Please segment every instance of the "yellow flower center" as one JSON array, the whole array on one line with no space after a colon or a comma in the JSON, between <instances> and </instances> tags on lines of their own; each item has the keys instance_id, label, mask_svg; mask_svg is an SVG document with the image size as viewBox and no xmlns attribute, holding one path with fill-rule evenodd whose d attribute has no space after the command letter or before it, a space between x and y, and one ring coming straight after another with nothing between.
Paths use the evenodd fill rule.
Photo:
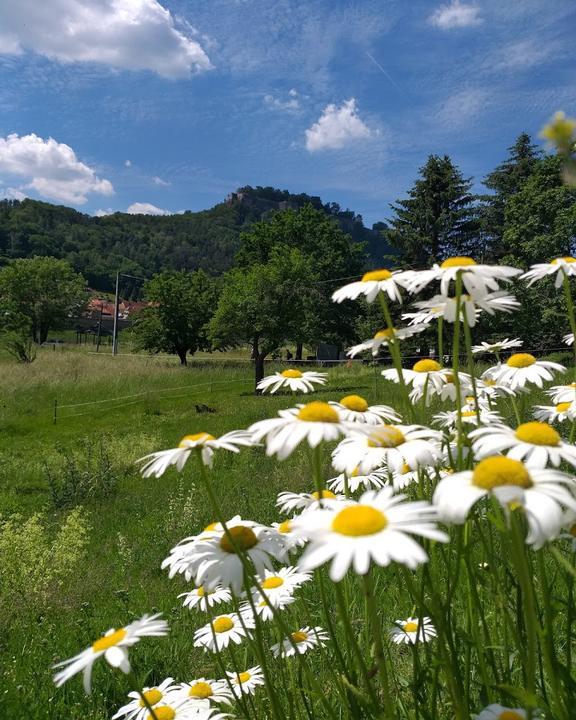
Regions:
<instances>
[{"instance_id":1,"label":"yellow flower center","mask_svg":"<svg viewBox=\"0 0 576 720\"><path fill-rule=\"evenodd\" d=\"M454 382L454 376L452 373L448 373L444 376L445 378L445 382L448 384L453 384Z\"/></svg>"},{"instance_id":2,"label":"yellow flower center","mask_svg":"<svg viewBox=\"0 0 576 720\"><path fill-rule=\"evenodd\" d=\"M204 432L200 432L195 434L185 435L180 442L178 446L179 448L183 448L188 447L188 443L193 442L199 442L204 443L210 441L215 440L215 437L208 433Z\"/></svg>"},{"instance_id":3,"label":"yellow flower center","mask_svg":"<svg viewBox=\"0 0 576 720\"><path fill-rule=\"evenodd\" d=\"M562 402L557 404L555 409L558 413L562 413L567 411L570 407L572 403L570 402Z\"/></svg>"},{"instance_id":4,"label":"yellow flower center","mask_svg":"<svg viewBox=\"0 0 576 720\"><path fill-rule=\"evenodd\" d=\"M492 379L486 379L485 381L484 379L484 384L489 387L492 387L496 385L496 381Z\"/></svg>"},{"instance_id":5,"label":"yellow flower center","mask_svg":"<svg viewBox=\"0 0 576 720\"><path fill-rule=\"evenodd\" d=\"M298 412L297 417L300 421L312 422L339 423L339 416L336 410L327 403L320 401L313 401L303 406Z\"/></svg>"},{"instance_id":6,"label":"yellow flower center","mask_svg":"<svg viewBox=\"0 0 576 720\"><path fill-rule=\"evenodd\" d=\"M413 371L421 373L426 373L441 370L441 366L437 361L430 359L424 359L416 362L413 366Z\"/></svg>"},{"instance_id":7,"label":"yellow flower center","mask_svg":"<svg viewBox=\"0 0 576 720\"><path fill-rule=\"evenodd\" d=\"M404 463L399 471L401 475L406 474L412 471L411 467L406 463Z\"/></svg>"},{"instance_id":8,"label":"yellow flower center","mask_svg":"<svg viewBox=\"0 0 576 720\"><path fill-rule=\"evenodd\" d=\"M561 439L559 433L547 423L535 421L520 424L515 433L515 437L520 441L540 446L558 446Z\"/></svg>"},{"instance_id":9,"label":"yellow flower center","mask_svg":"<svg viewBox=\"0 0 576 720\"><path fill-rule=\"evenodd\" d=\"M196 592L198 597L203 597L207 594L206 593L203 586L197 588Z\"/></svg>"},{"instance_id":10,"label":"yellow flower center","mask_svg":"<svg viewBox=\"0 0 576 720\"><path fill-rule=\"evenodd\" d=\"M261 584L262 588L267 589L275 589L282 586L284 583L284 579L279 576L272 576L265 579Z\"/></svg>"},{"instance_id":11,"label":"yellow flower center","mask_svg":"<svg viewBox=\"0 0 576 720\"><path fill-rule=\"evenodd\" d=\"M358 412L364 412L369 408L368 403L365 399L358 395L351 395L343 397L340 401L340 404L350 410Z\"/></svg>"},{"instance_id":12,"label":"yellow flower center","mask_svg":"<svg viewBox=\"0 0 576 720\"><path fill-rule=\"evenodd\" d=\"M352 537L358 537L372 535L384 530L388 526L388 521L385 515L377 509L369 505L359 504L347 507L340 511L332 521L332 530L339 534Z\"/></svg>"},{"instance_id":13,"label":"yellow flower center","mask_svg":"<svg viewBox=\"0 0 576 720\"><path fill-rule=\"evenodd\" d=\"M247 550L253 547L258 543L258 539L252 529L246 526L240 525L228 529L228 534L223 535L220 541L220 546L222 550L231 554L236 553L236 547L242 550Z\"/></svg>"},{"instance_id":14,"label":"yellow flower center","mask_svg":"<svg viewBox=\"0 0 576 720\"><path fill-rule=\"evenodd\" d=\"M244 683L250 680L251 676L250 672L245 671L237 675L237 683L240 684Z\"/></svg>"},{"instance_id":15,"label":"yellow flower center","mask_svg":"<svg viewBox=\"0 0 576 720\"><path fill-rule=\"evenodd\" d=\"M146 714L146 720L152 720L156 717L156 720L173 720L176 716L176 711L171 707L166 705L154 708L154 714L150 713Z\"/></svg>"},{"instance_id":16,"label":"yellow flower center","mask_svg":"<svg viewBox=\"0 0 576 720\"><path fill-rule=\"evenodd\" d=\"M219 524L218 522L215 522L211 523L204 528L204 532L211 532L216 530Z\"/></svg>"},{"instance_id":17,"label":"yellow flower center","mask_svg":"<svg viewBox=\"0 0 576 720\"><path fill-rule=\"evenodd\" d=\"M416 632L418 629L418 623L414 622L408 622L403 625L403 630L407 633Z\"/></svg>"},{"instance_id":18,"label":"yellow flower center","mask_svg":"<svg viewBox=\"0 0 576 720\"><path fill-rule=\"evenodd\" d=\"M465 411L461 413L461 414L463 418L472 417L476 416L476 411L474 410L468 410L470 411Z\"/></svg>"},{"instance_id":19,"label":"yellow flower center","mask_svg":"<svg viewBox=\"0 0 576 720\"><path fill-rule=\"evenodd\" d=\"M393 328L389 328L385 329L382 329L375 333L374 338L375 339L388 339L392 338L395 334L395 329Z\"/></svg>"},{"instance_id":20,"label":"yellow flower center","mask_svg":"<svg viewBox=\"0 0 576 720\"><path fill-rule=\"evenodd\" d=\"M301 371L294 369L288 369L281 372L281 375L286 378L301 378L303 374Z\"/></svg>"},{"instance_id":21,"label":"yellow flower center","mask_svg":"<svg viewBox=\"0 0 576 720\"><path fill-rule=\"evenodd\" d=\"M234 627L234 623L229 617L225 616L220 616L213 621L212 626L216 633L222 633L230 631Z\"/></svg>"},{"instance_id":22,"label":"yellow flower center","mask_svg":"<svg viewBox=\"0 0 576 720\"><path fill-rule=\"evenodd\" d=\"M459 267L472 266L477 264L475 260L467 256L457 256L448 258L441 263L440 268L446 268Z\"/></svg>"},{"instance_id":23,"label":"yellow flower center","mask_svg":"<svg viewBox=\"0 0 576 720\"><path fill-rule=\"evenodd\" d=\"M299 631L291 633L291 638L294 643L298 644L306 641L308 637L307 633L302 631Z\"/></svg>"},{"instance_id":24,"label":"yellow flower center","mask_svg":"<svg viewBox=\"0 0 576 720\"><path fill-rule=\"evenodd\" d=\"M162 699L163 695L161 691L157 688L152 688L142 693L149 706L153 706L157 704ZM147 707L143 699L142 698L139 703L140 707Z\"/></svg>"},{"instance_id":25,"label":"yellow flower center","mask_svg":"<svg viewBox=\"0 0 576 720\"><path fill-rule=\"evenodd\" d=\"M571 535L576 538L576 523L574 524L572 524L568 531L570 534Z\"/></svg>"},{"instance_id":26,"label":"yellow flower center","mask_svg":"<svg viewBox=\"0 0 576 720\"><path fill-rule=\"evenodd\" d=\"M557 258L551 261L551 264L556 265L560 263L562 261L569 264L576 263L576 258L569 256L564 256L566 257Z\"/></svg>"},{"instance_id":27,"label":"yellow flower center","mask_svg":"<svg viewBox=\"0 0 576 720\"><path fill-rule=\"evenodd\" d=\"M368 445L370 447L388 448L397 447L406 441L404 434L397 427L390 425L381 425L383 426L378 426L369 434Z\"/></svg>"},{"instance_id":28,"label":"yellow flower center","mask_svg":"<svg viewBox=\"0 0 576 720\"><path fill-rule=\"evenodd\" d=\"M532 365L536 362L536 358L532 354L528 353L514 353L507 361L507 365L511 367L518 368L524 368L528 367Z\"/></svg>"},{"instance_id":29,"label":"yellow flower center","mask_svg":"<svg viewBox=\"0 0 576 720\"><path fill-rule=\"evenodd\" d=\"M319 491L312 492L311 495L314 499L314 500L318 501L320 498L325 499L336 499L336 496L332 491L324 489L321 493L321 495Z\"/></svg>"},{"instance_id":30,"label":"yellow flower center","mask_svg":"<svg viewBox=\"0 0 576 720\"><path fill-rule=\"evenodd\" d=\"M358 466L354 468L350 474L350 477L357 477L360 475L360 471Z\"/></svg>"},{"instance_id":31,"label":"yellow flower center","mask_svg":"<svg viewBox=\"0 0 576 720\"><path fill-rule=\"evenodd\" d=\"M292 525L290 520L286 520L279 524L279 525L277 529L279 533L286 534L291 532L292 530Z\"/></svg>"},{"instance_id":32,"label":"yellow flower center","mask_svg":"<svg viewBox=\"0 0 576 720\"><path fill-rule=\"evenodd\" d=\"M127 631L122 628L115 631L99 639L93 643L92 648L95 653L104 651L120 643L127 635Z\"/></svg>"},{"instance_id":33,"label":"yellow flower center","mask_svg":"<svg viewBox=\"0 0 576 720\"><path fill-rule=\"evenodd\" d=\"M199 699L206 699L212 696L213 692L210 684L203 681L199 681L189 688L188 696Z\"/></svg>"},{"instance_id":34,"label":"yellow flower center","mask_svg":"<svg viewBox=\"0 0 576 720\"><path fill-rule=\"evenodd\" d=\"M517 712L513 710L505 710L498 715L498 720L523 720L523 716Z\"/></svg>"},{"instance_id":35,"label":"yellow flower center","mask_svg":"<svg viewBox=\"0 0 576 720\"><path fill-rule=\"evenodd\" d=\"M387 280L391 278L392 274L389 270L385 269L380 269L378 270L370 271L364 274L362 278L362 282L381 281Z\"/></svg>"},{"instance_id":36,"label":"yellow flower center","mask_svg":"<svg viewBox=\"0 0 576 720\"><path fill-rule=\"evenodd\" d=\"M532 487L533 483L527 470L521 462L505 457L490 457L481 461L476 467L473 473L472 484L485 490L491 490L497 487L512 485L526 489Z\"/></svg>"}]
</instances>

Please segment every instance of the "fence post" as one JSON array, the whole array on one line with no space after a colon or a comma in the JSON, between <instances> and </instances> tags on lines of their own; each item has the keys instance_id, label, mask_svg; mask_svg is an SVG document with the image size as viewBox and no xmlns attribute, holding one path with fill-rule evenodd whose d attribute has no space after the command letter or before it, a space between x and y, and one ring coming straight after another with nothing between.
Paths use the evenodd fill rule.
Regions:
<instances>
[{"instance_id":1,"label":"fence post","mask_svg":"<svg viewBox=\"0 0 576 720\"><path fill-rule=\"evenodd\" d=\"M56 397L54 400L53 423L55 426L57 423L57 417L58 401Z\"/></svg>"}]
</instances>

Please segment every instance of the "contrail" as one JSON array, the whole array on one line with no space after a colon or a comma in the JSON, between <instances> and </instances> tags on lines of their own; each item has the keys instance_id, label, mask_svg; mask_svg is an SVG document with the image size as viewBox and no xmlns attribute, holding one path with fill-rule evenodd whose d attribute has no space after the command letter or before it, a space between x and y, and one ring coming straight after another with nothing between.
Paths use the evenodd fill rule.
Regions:
<instances>
[{"instance_id":1,"label":"contrail","mask_svg":"<svg viewBox=\"0 0 576 720\"><path fill-rule=\"evenodd\" d=\"M393 86L399 91L401 92L402 90L393 79L389 74L383 67L370 53L366 52L366 54L369 58L379 69Z\"/></svg>"}]
</instances>

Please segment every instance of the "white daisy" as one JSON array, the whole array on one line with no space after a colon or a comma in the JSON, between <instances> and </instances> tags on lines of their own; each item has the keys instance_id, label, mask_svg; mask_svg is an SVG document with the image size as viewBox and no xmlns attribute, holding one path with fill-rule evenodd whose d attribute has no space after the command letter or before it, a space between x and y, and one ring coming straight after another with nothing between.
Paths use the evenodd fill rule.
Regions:
<instances>
[{"instance_id":1,"label":"white daisy","mask_svg":"<svg viewBox=\"0 0 576 720\"><path fill-rule=\"evenodd\" d=\"M460 296L460 317L465 318L469 327L474 327L482 310L493 316L497 310L509 313L521 306L515 297L503 291L498 291L484 294L465 293ZM440 317L450 324L456 322L457 298L443 295L437 295L428 300L415 302L414 306L421 312L429 314L429 320ZM414 322L415 316L411 315Z\"/></svg>"},{"instance_id":2,"label":"white daisy","mask_svg":"<svg viewBox=\"0 0 576 720\"><path fill-rule=\"evenodd\" d=\"M513 390L524 386L529 383L534 384L538 387L542 387L544 381L553 380L553 372L562 372L567 369L560 364L548 361L538 361L531 353L515 353L508 360L493 371L492 379L495 379L499 383L508 385Z\"/></svg>"},{"instance_id":3,"label":"white daisy","mask_svg":"<svg viewBox=\"0 0 576 720\"><path fill-rule=\"evenodd\" d=\"M392 485L395 491L401 490L414 483L418 482L419 478L419 472L427 472L424 470L412 470L409 465L405 464L400 469L392 473Z\"/></svg>"},{"instance_id":4,"label":"white daisy","mask_svg":"<svg viewBox=\"0 0 576 720\"><path fill-rule=\"evenodd\" d=\"M532 265L530 269L522 275L520 279L528 280L528 285L532 285L535 282L549 276L556 275L555 282L555 287L558 288L563 284L564 277L568 277L576 275L576 258L567 256L554 259L548 263L540 263Z\"/></svg>"},{"instance_id":5,"label":"white daisy","mask_svg":"<svg viewBox=\"0 0 576 720\"><path fill-rule=\"evenodd\" d=\"M280 410L277 418L263 420L255 423L248 429L255 443L266 439L266 455L272 455L276 454L280 460L287 458L302 441L306 440L310 447L314 448L324 441L328 442L336 440L350 432L352 424L343 422L337 410L325 402L314 401L304 405L298 405L294 408L286 410Z\"/></svg>"},{"instance_id":6,"label":"white daisy","mask_svg":"<svg viewBox=\"0 0 576 720\"><path fill-rule=\"evenodd\" d=\"M475 715L475 720L526 720L527 716L527 712L520 708L511 708L497 704L491 704L482 710L479 714Z\"/></svg>"},{"instance_id":7,"label":"white daisy","mask_svg":"<svg viewBox=\"0 0 576 720\"><path fill-rule=\"evenodd\" d=\"M229 589L218 586L212 589L205 589L203 585L191 591L177 595L180 597L184 597L183 606L191 609L196 607L205 612L211 607L223 603L230 602L232 597Z\"/></svg>"},{"instance_id":8,"label":"white daisy","mask_svg":"<svg viewBox=\"0 0 576 720\"><path fill-rule=\"evenodd\" d=\"M273 571L265 571L265 575L259 582L260 586L264 592L267 600L274 604L276 599L286 595L290 595L304 584L312 579L311 573L303 572L296 568L291 566L287 566ZM263 598L257 588L253 588L253 592L259 603Z\"/></svg>"},{"instance_id":9,"label":"white daisy","mask_svg":"<svg viewBox=\"0 0 576 720\"><path fill-rule=\"evenodd\" d=\"M374 337L350 348L347 352L348 357L354 357L360 353L370 351L374 357L378 354L383 346L387 347L393 342L403 340L421 332L427 328L426 324L411 323L408 327L402 328L392 328L382 329L377 332Z\"/></svg>"},{"instance_id":10,"label":"white daisy","mask_svg":"<svg viewBox=\"0 0 576 720\"><path fill-rule=\"evenodd\" d=\"M566 345L570 346L574 344L574 335L573 333L569 333L563 336L563 341L564 341Z\"/></svg>"},{"instance_id":11,"label":"white daisy","mask_svg":"<svg viewBox=\"0 0 576 720\"><path fill-rule=\"evenodd\" d=\"M418 618L410 617L405 620L396 620L396 626L390 632L391 640L396 644L415 644L419 642L427 642L436 637L437 633L429 617L423 617L421 624Z\"/></svg>"},{"instance_id":12,"label":"white daisy","mask_svg":"<svg viewBox=\"0 0 576 720\"><path fill-rule=\"evenodd\" d=\"M445 383L441 388L439 395L442 401L451 400L453 403L457 398L457 392L455 382L454 383L455 377L452 371L448 370L444 371ZM465 395L470 393L472 389L470 374L459 372L458 377L460 385L460 393ZM432 394L430 391L430 384L429 386L429 398L426 404L429 404L430 397ZM415 398L415 400L419 400L423 394L423 388L419 398ZM416 390L412 390L411 396L416 393Z\"/></svg>"},{"instance_id":13,"label":"white daisy","mask_svg":"<svg viewBox=\"0 0 576 720\"><path fill-rule=\"evenodd\" d=\"M400 422L401 418L395 410L389 406L385 405L374 405L370 406L366 400L362 397L357 395L349 395L342 398L339 402L329 401L330 406L335 407L343 421L354 423L361 423L374 425L378 425L384 422Z\"/></svg>"},{"instance_id":14,"label":"white daisy","mask_svg":"<svg viewBox=\"0 0 576 720\"><path fill-rule=\"evenodd\" d=\"M281 541L284 545L285 549L285 555L297 548L302 547L306 543L305 539L300 536L295 534L293 530L293 518L291 518L278 523L276 522L272 523L272 529L281 535Z\"/></svg>"},{"instance_id":15,"label":"white daisy","mask_svg":"<svg viewBox=\"0 0 576 720\"><path fill-rule=\"evenodd\" d=\"M306 511L309 509L317 509L320 505L325 506L345 498L344 494L339 496L330 490L324 489L322 492L316 491L309 493L295 493L288 491L284 491L278 494L276 504L281 514L291 514L296 510Z\"/></svg>"},{"instance_id":16,"label":"white daisy","mask_svg":"<svg viewBox=\"0 0 576 720\"><path fill-rule=\"evenodd\" d=\"M314 371L302 371L290 368L281 372L277 372L273 375L263 378L257 385L257 389L263 392L269 391L271 395L282 388L287 388L293 392L304 392L302 393L314 392L314 384L324 385L328 374Z\"/></svg>"},{"instance_id":17,"label":"white daisy","mask_svg":"<svg viewBox=\"0 0 576 720\"><path fill-rule=\"evenodd\" d=\"M496 399L500 397L509 397L514 396L518 393L522 392L526 389L518 387L513 389L492 377L499 372L501 366L497 366L488 369L482 373L481 378L476 380L477 391L481 399L484 398Z\"/></svg>"},{"instance_id":18,"label":"white daisy","mask_svg":"<svg viewBox=\"0 0 576 720\"><path fill-rule=\"evenodd\" d=\"M206 707L210 707L210 703L230 703L232 696L226 680L215 680L202 677L195 679L188 683L182 683L177 686L179 693L193 702L195 706Z\"/></svg>"},{"instance_id":19,"label":"white daisy","mask_svg":"<svg viewBox=\"0 0 576 720\"><path fill-rule=\"evenodd\" d=\"M179 687L173 683L173 678L169 677L164 680L157 686L143 688L142 694L149 706L153 708L160 704L164 704L168 698L178 692ZM128 697L132 699L129 703L123 706L112 716L112 720L123 717L127 720L145 720L149 712L140 694L136 691L128 692Z\"/></svg>"},{"instance_id":20,"label":"white daisy","mask_svg":"<svg viewBox=\"0 0 576 720\"><path fill-rule=\"evenodd\" d=\"M385 269L380 269L365 273L360 281L350 283L340 288L333 293L332 298L333 302L340 303L347 299L355 299L363 294L369 303L374 301L380 292L386 293L392 301L402 302L402 298L400 288L403 287L403 280L405 273L398 271L392 271Z\"/></svg>"},{"instance_id":21,"label":"white daisy","mask_svg":"<svg viewBox=\"0 0 576 720\"><path fill-rule=\"evenodd\" d=\"M504 425L478 428L469 434L473 442L473 451L477 458L481 459L488 456L499 454L507 450L507 456L516 460L522 460L531 467L543 468L549 463L557 468L563 460L576 468L576 447L564 442L558 432L547 423L536 421L531 421L518 426L515 430Z\"/></svg>"},{"instance_id":22,"label":"white daisy","mask_svg":"<svg viewBox=\"0 0 576 720\"><path fill-rule=\"evenodd\" d=\"M416 271L406 271L403 278L404 284L410 292L415 293L419 292L431 282L435 280L440 280L440 295L447 296L450 282L456 280L457 274L461 273L462 281L466 292L480 296L499 289L498 280L508 282L523 271L509 266L491 266L477 263L471 257L461 256L446 259L439 265L434 265L430 270Z\"/></svg>"},{"instance_id":23,"label":"white daisy","mask_svg":"<svg viewBox=\"0 0 576 720\"><path fill-rule=\"evenodd\" d=\"M275 612L281 611L296 601L296 597L286 593L282 595L276 595L273 599L265 600L261 595L257 594L253 596L252 600L256 614L260 620L267 622L271 621L274 617ZM254 614L250 602L245 602L240 607L241 612Z\"/></svg>"},{"instance_id":24,"label":"white daisy","mask_svg":"<svg viewBox=\"0 0 576 720\"><path fill-rule=\"evenodd\" d=\"M281 643L277 643L271 647L271 651L275 657L281 657L283 658L305 653L317 647L324 647L329 638L327 632L320 627L311 627L307 626L294 632L290 636L291 640L286 639Z\"/></svg>"},{"instance_id":25,"label":"white daisy","mask_svg":"<svg viewBox=\"0 0 576 720\"><path fill-rule=\"evenodd\" d=\"M369 474L363 475L360 474L358 468L354 468L348 477L347 473L343 473L328 481L328 486L333 492L340 493L345 493L347 487L349 492L356 492L360 487L364 490L377 489L381 487L386 483L387 471L375 471Z\"/></svg>"},{"instance_id":26,"label":"white daisy","mask_svg":"<svg viewBox=\"0 0 576 720\"><path fill-rule=\"evenodd\" d=\"M505 338L503 340L492 343L482 342L478 345L472 346L472 351L474 354L481 353L499 353L505 350L523 346L523 341L517 338L513 339Z\"/></svg>"},{"instance_id":27,"label":"white daisy","mask_svg":"<svg viewBox=\"0 0 576 720\"><path fill-rule=\"evenodd\" d=\"M239 673L226 671L229 678L235 695L238 697L244 694L255 695L256 688L265 684L264 677L260 666L255 666Z\"/></svg>"},{"instance_id":28,"label":"white daisy","mask_svg":"<svg viewBox=\"0 0 576 720\"><path fill-rule=\"evenodd\" d=\"M441 433L419 425L381 425L368 428L365 434L353 436L344 440L337 446L332 455L332 465L336 470L350 474L357 468L360 473L367 473L386 464L390 470L396 471L407 464L412 470L424 465L433 465L439 458L439 448L441 440Z\"/></svg>"},{"instance_id":29,"label":"white daisy","mask_svg":"<svg viewBox=\"0 0 576 720\"><path fill-rule=\"evenodd\" d=\"M83 682L86 693L91 693L91 675L94 662L102 656L112 667L119 668L125 673L129 673L131 669L128 656L128 648L136 644L142 637L160 637L168 634L168 626L165 620L159 620L160 614L150 616L146 614L140 619L120 629L109 629L105 635L94 642L91 646L72 658L56 664L54 668L64 668L54 675L54 683L59 687L68 680L79 672L83 671Z\"/></svg>"},{"instance_id":30,"label":"white daisy","mask_svg":"<svg viewBox=\"0 0 576 720\"><path fill-rule=\"evenodd\" d=\"M432 420L440 427L453 429L458 424L459 414L464 424L473 426L486 425L502 424L503 420L501 416L498 412L489 410L481 406L479 408L479 414L480 418L478 421L478 414L474 408L466 404L458 414L458 410L441 412L434 415Z\"/></svg>"},{"instance_id":31,"label":"white daisy","mask_svg":"<svg viewBox=\"0 0 576 720\"><path fill-rule=\"evenodd\" d=\"M351 565L357 574L367 574L372 561L381 566L386 566L392 561L401 563L412 569L427 561L428 557L424 549L409 535L414 534L444 542L449 538L435 526L436 510L426 502L404 502L405 495L394 496L392 487L386 487L376 492L372 491L363 494L359 502L348 500L337 507L305 513L295 520L295 525L310 541L300 561L302 569L313 569L331 560L330 577L335 582L341 581Z\"/></svg>"},{"instance_id":32,"label":"white daisy","mask_svg":"<svg viewBox=\"0 0 576 720\"><path fill-rule=\"evenodd\" d=\"M576 500L574 496L575 481L573 477L555 470L529 468L517 460L505 457L497 456L484 459L471 471L458 472L443 478L438 484L434 492L433 501L444 521L460 524L464 522L472 506L480 499L490 494L494 495L506 510L520 507L525 512L528 523L527 543L538 549L547 541L557 536L561 526L564 507L576 509Z\"/></svg>"},{"instance_id":33,"label":"white daisy","mask_svg":"<svg viewBox=\"0 0 576 720\"><path fill-rule=\"evenodd\" d=\"M212 621L194 632L194 647L201 647L205 650L216 652L226 648L231 642L235 644L240 644L248 635L247 631L255 627L254 621L252 616L248 614L240 615L236 613L230 613L215 617Z\"/></svg>"},{"instance_id":34,"label":"white daisy","mask_svg":"<svg viewBox=\"0 0 576 720\"><path fill-rule=\"evenodd\" d=\"M425 386L432 387L438 395L446 381L445 372L439 363L432 359L423 359L416 362L411 369L401 369L405 382L412 385L414 389L418 388L422 393ZM381 372L384 378L397 383L401 381L395 367Z\"/></svg>"},{"instance_id":35,"label":"white daisy","mask_svg":"<svg viewBox=\"0 0 576 720\"><path fill-rule=\"evenodd\" d=\"M545 392L552 398L553 403L574 402L576 401L576 382L564 385L553 386Z\"/></svg>"},{"instance_id":36,"label":"white daisy","mask_svg":"<svg viewBox=\"0 0 576 720\"><path fill-rule=\"evenodd\" d=\"M204 464L208 466L212 465L214 450L219 449L239 453L238 446L252 446L253 442L250 434L245 431L232 431L218 438L204 432L184 436L180 442L177 448L155 452L141 458L136 462L143 462L141 473L143 477L160 477L171 465L175 465L178 471L181 471L193 450L199 450Z\"/></svg>"},{"instance_id":37,"label":"white daisy","mask_svg":"<svg viewBox=\"0 0 576 720\"><path fill-rule=\"evenodd\" d=\"M567 420L574 421L576 418L576 404L573 402L563 402L550 406L538 405L534 407L533 414L536 419L547 423L558 422L563 422Z\"/></svg>"}]
</instances>

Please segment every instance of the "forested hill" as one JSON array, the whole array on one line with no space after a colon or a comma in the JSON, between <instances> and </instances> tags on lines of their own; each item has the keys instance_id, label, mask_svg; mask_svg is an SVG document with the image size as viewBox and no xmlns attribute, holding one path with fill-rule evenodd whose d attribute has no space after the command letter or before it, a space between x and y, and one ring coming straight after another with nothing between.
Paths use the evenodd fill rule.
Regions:
<instances>
[{"instance_id":1,"label":"forested hill","mask_svg":"<svg viewBox=\"0 0 576 720\"><path fill-rule=\"evenodd\" d=\"M365 242L371 265L381 265L383 256L391 251L377 229L365 228L361 217L350 211L343 211L336 203L323 204L319 198L306 195L295 195L272 188L241 188L210 210L165 216L137 215L118 213L102 217L93 217L70 208L28 199L22 201L0 200L0 266L13 258L48 255L67 260L85 276L90 286L100 290L112 290L116 271L148 277L165 269L203 269L212 274L219 274L231 268L239 243L240 233L255 221L268 218L275 211L291 208L295 209L309 203L331 215L355 241Z\"/></svg>"}]
</instances>

